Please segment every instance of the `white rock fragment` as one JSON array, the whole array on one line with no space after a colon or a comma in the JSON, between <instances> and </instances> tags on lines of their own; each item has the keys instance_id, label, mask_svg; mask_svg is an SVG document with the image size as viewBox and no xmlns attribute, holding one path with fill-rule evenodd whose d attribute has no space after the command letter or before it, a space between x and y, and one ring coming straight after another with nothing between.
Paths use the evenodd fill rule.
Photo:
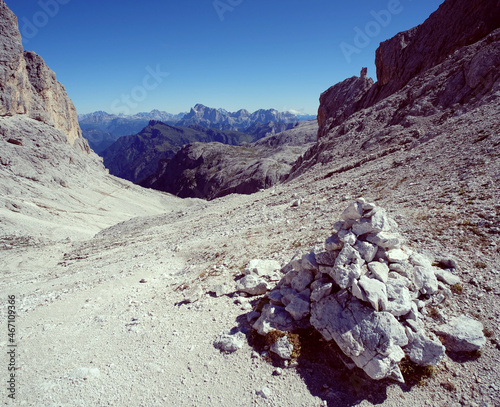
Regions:
<instances>
[{"instance_id":1,"label":"white rock fragment","mask_svg":"<svg viewBox=\"0 0 500 407\"><path fill-rule=\"evenodd\" d=\"M272 352L279 356L281 358L285 360L291 360L294 347L290 342L287 336L281 336L276 342L271 345L270 350Z\"/></svg>"},{"instance_id":2,"label":"white rock fragment","mask_svg":"<svg viewBox=\"0 0 500 407\"><path fill-rule=\"evenodd\" d=\"M339 238L338 234L335 234L326 239L325 244L325 249L328 251L337 251L342 249L343 245L343 243Z\"/></svg>"},{"instance_id":3,"label":"white rock fragment","mask_svg":"<svg viewBox=\"0 0 500 407\"><path fill-rule=\"evenodd\" d=\"M435 271L436 278L440 281L450 285L460 284L461 283L461 279L460 278L449 271L442 269L436 268Z\"/></svg>"},{"instance_id":4,"label":"white rock fragment","mask_svg":"<svg viewBox=\"0 0 500 407\"><path fill-rule=\"evenodd\" d=\"M268 399L271 395L271 390L267 387L265 386L260 389L256 390L256 394L261 397L265 399Z\"/></svg>"},{"instance_id":5,"label":"white rock fragment","mask_svg":"<svg viewBox=\"0 0 500 407\"><path fill-rule=\"evenodd\" d=\"M368 263L373 261L378 250L377 246L368 242L365 242L361 240L358 240L355 245L355 249L359 252L360 256Z\"/></svg>"},{"instance_id":6,"label":"white rock fragment","mask_svg":"<svg viewBox=\"0 0 500 407\"><path fill-rule=\"evenodd\" d=\"M258 276L253 274L249 274L238 281L236 289L247 293L253 296L258 295L265 294L269 290L269 286L267 282Z\"/></svg>"},{"instance_id":7,"label":"white rock fragment","mask_svg":"<svg viewBox=\"0 0 500 407\"><path fill-rule=\"evenodd\" d=\"M484 327L481 322L462 315L452 319L449 323L438 327L436 331L437 334L443 336L445 340L445 345L448 350L456 352L472 352L480 350L486 343L486 339L483 332Z\"/></svg>"},{"instance_id":8,"label":"white rock fragment","mask_svg":"<svg viewBox=\"0 0 500 407\"><path fill-rule=\"evenodd\" d=\"M414 280L415 286L419 289L421 293L426 294L435 294L438 290L438 282L433 270L432 266L428 267L420 266L414 266Z\"/></svg>"},{"instance_id":9,"label":"white rock fragment","mask_svg":"<svg viewBox=\"0 0 500 407\"><path fill-rule=\"evenodd\" d=\"M377 279L384 283L386 283L388 279L389 273L389 268L385 263L379 262L370 262L372 263L368 263L368 268L373 274Z\"/></svg>"},{"instance_id":10,"label":"white rock fragment","mask_svg":"<svg viewBox=\"0 0 500 407\"><path fill-rule=\"evenodd\" d=\"M396 317L407 315L412 309L413 304L412 298L408 289L405 285L401 280L389 279L386 285L388 301L387 308L386 310Z\"/></svg>"},{"instance_id":11,"label":"white rock fragment","mask_svg":"<svg viewBox=\"0 0 500 407\"><path fill-rule=\"evenodd\" d=\"M399 248L403 242L400 236L396 234L387 232L379 232L379 233L367 235L366 240L382 248L387 249Z\"/></svg>"},{"instance_id":12,"label":"white rock fragment","mask_svg":"<svg viewBox=\"0 0 500 407\"><path fill-rule=\"evenodd\" d=\"M80 367L73 370L73 371L69 373L69 377L86 380L87 379L99 378L100 376L100 370L97 368L92 368Z\"/></svg>"},{"instance_id":13,"label":"white rock fragment","mask_svg":"<svg viewBox=\"0 0 500 407\"><path fill-rule=\"evenodd\" d=\"M260 316L257 320L253 325L253 328L261 335L265 335L275 328L275 330L286 331L293 329L293 319L289 313L284 309L286 308L280 306L267 304L264 307Z\"/></svg>"},{"instance_id":14,"label":"white rock fragment","mask_svg":"<svg viewBox=\"0 0 500 407\"><path fill-rule=\"evenodd\" d=\"M245 342L246 338L242 332L239 331L233 334L226 332L220 335L214 342L214 347L224 352L228 353L232 353L242 348Z\"/></svg>"},{"instance_id":15,"label":"white rock fragment","mask_svg":"<svg viewBox=\"0 0 500 407\"><path fill-rule=\"evenodd\" d=\"M371 279L363 275L359 280L359 285L363 290L365 294L368 301L371 305L376 311L382 311L387 309L388 298L387 297L387 289L385 284L380 281L375 279Z\"/></svg>"},{"instance_id":16,"label":"white rock fragment","mask_svg":"<svg viewBox=\"0 0 500 407\"><path fill-rule=\"evenodd\" d=\"M341 241L352 246L356 243L357 239L356 235L352 232L347 230L342 230L338 232L338 236L340 240Z\"/></svg>"},{"instance_id":17,"label":"white rock fragment","mask_svg":"<svg viewBox=\"0 0 500 407\"><path fill-rule=\"evenodd\" d=\"M358 199L358 201L351 203L341 215L342 219L347 220L358 220L362 218L363 214L363 205Z\"/></svg>"},{"instance_id":18,"label":"white rock fragment","mask_svg":"<svg viewBox=\"0 0 500 407\"><path fill-rule=\"evenodd\" d=\"M426 334L421 330L415 333L411 331L407 331L407 335L409 340L409 344L404 349L411 361L421 366L437 365L442 360L445 355L445 348L436 336L432 334Z\"/></svg>"},{"instance_id":19,"label":"white rock fragment","mask_svg":"<svg viewBox=\"0 0 500 407\"><path fill-rule=\"evenodd\" d=\"M326 283L321 285L313 290L310 297L311 301L319 301L323 298L331 294L333 288L333 284L331 283Z\"/></svg>"},{"instance_id":20,"label":"white rock fragment","mask_svg":"<svg viewBox=\"0 0 500 407\"><path fill-rule=\"evenodd\" d=\"M365 263L356 250L347 243L337 257L334 268L334 275L331 276L338 285L342 288L351 287L353 279L358 279L362 274L362 270L361 266Z\"/></svg>"},{"instance_id":21,"label":"white rock fragment","mask_svg":"<svg viewBox=\"0 0 500 407\"><path fill-rule=\"evenodd\" d=\"M310 310L310 306L309 302L303 299L296 295L289 304L284 309L292 316L295 321L300 320L304 318L309 314Z\"/></svg>"},{"instance_id":22,"label":"white rock fragment","mask_svg":"<svg viewBox=\"0 0 500 407\"><path fill-rule=\"evenodd\" d=\"M252 259L246 267L244 271L244 275L253 274L260 276L268 276L273 274L281 269L280 263L274 260L270 260Z\"/></svg>"},{"instance_id":23,"label":"white rock fragment","mask_svg":"<svg viewBox=\"0 0 500 407\"><path fill-rule=\"evenodd\" d=\"M399 249L390 249L392 250L388 250L386 254L388 259L390 263L399 263L401 264L407 262L409 258L408 254L406 254L403 250Z\"/></svg>"}]
</instances>

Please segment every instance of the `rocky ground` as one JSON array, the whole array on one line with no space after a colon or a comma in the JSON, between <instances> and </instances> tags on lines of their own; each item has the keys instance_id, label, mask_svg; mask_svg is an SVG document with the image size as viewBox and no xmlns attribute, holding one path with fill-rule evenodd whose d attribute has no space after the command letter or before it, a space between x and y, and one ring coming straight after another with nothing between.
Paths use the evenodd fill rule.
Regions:
<instances>
[{"instance_id":1,"label":"rocky ground","mask_svg":"<svg viewBox=\"0 0 500 407\"><path fill-rule=\"evenodd\" d=\"M48 242L34 246L5 246L1 253L4 264L2 298L14 293L18 298L19 380L19 403L23 405L54 406L102 405L181 406L237 405L314 406L326 400L329 406L361 405L413 406L500 405L497 365L500 360L498 324L500 316L499 188L500 167L498 131L481 131L477 113L461 117L459 132L477 134L454 143L456 133L442 134L410 151L398 151L343 171L319 164L291 182L248 196L232 195L209 202L191 200L189 209L181 199L170 206L171 213L136 218L104 230L93 238L66 242ZM423 386L371 381L359 371L349 371L334 357L325 357L330 351L323 342L313 340L296 367L285 368L276 376L276 367L256 354L249 344L229 356L214 348L213 341L225 330L246 326L246 314L252 310L256 298L241 297L234 292L235 281L252 258L273 259L285 265L298 253L308 251L331 235L333 225L347 205L360 195L387 209L412 249L434 255L452 255L457 259L464 290L437 308L438 317L446 320L461 313L482 321L489 341L478 356L458 359L449 354ZM217 285L226 284L227 294L216 297Z\"/></svg>"}]
</instances>

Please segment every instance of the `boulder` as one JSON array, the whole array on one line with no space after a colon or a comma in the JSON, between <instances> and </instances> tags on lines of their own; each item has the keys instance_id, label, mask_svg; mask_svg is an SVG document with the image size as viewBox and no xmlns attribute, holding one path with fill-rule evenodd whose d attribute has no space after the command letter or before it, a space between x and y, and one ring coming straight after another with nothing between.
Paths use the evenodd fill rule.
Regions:
<instances>
[{"instance_id":1,"label":"boulder","mask_svg":"<svg viewBox=\"0 0 500 407\"><path fill-rule=\"evenodd\" d=\"M238 281L236 289L247 293L253 296L265 294L269 289L268 283L264 280L253 274L249 274Z\"/></svg>"},{"instance_id":2,"label":"boulder","mask_svg":"<svg viewBox=\"0 0 500 407\"><path fill-rule=\"evenodd\" d=\"M375 245L361 240L358 240L355 245L355 248L359 253L362 259L363 259L368 263L373 261L377 253L378 249L379 248Z\"/></svg>"},{"instance_id":3,"label":"boulder","mask_svg":"<svg viewBox=\"0 0 500 407\"><path fill-rule=\"evenodd\" d=\"M291 287L297 291L298 292L302 291L314 280L314 276L312 272L312 271L304 269L305 270L300 271L293 279L291 282Z\"/></svg>"},{"instance_id":4,"label":"boulder","mask_svg":"<svg viewBox=\"0 0 500 407\"><path fill-rule=\"evenodd\" d=\"M421 293L426 294L435 294L438 290L438 282L433 270L432 266L428 267L420 266L414 266L414 280L415 286L419 289Z\"/></svg>"},{"instance_id":5,"label":"boulder","mask_svg":"<svg viewBox=\"0 0 500 407\"><path fill-rule=\"evenodd\" d=\"M246 338L245 334L239 331L232 334L228 332L221 334L214 342L214 347L224 352L228 353L232 353L242 348L245 342Z\"/></svg>"},{"instance_id":6,"label":"boulder","mask_svg":"<svg viewBox=\"0 0 500 407\"><path fill-rule=\"evenodd\" d=\"M377 279L384 283L386 283L388 279L389 272L389 268L385 263L381 262L370 262L372 263L368 263L368 268L373 274Z\"/></svg>"},{"instance_id":7,"label":"boulder","mask_svg":"<svg viewBox=\"0 0 500 407\"><path fill-rule=\"evenodd\" d=\"M445 355L445 348L436 336L432 334L427 334L422 330L415 332L407 329L407 336L409 340L409 344L404 348L405 352L411 361L421 366L437 365L442 360Z\"/></svg>"},{"instance_id":8,"label":"boulder","mask_svg":"<svg viewBox=\"0 0 500 407\"><path fill-rule=\"evenodd\" d=\"M373 379L392 378L399 381L403 380L398 364L405 355L401 347L407 345L408 341L405 330L399 323L394 316L386 312L378 312L363 304L355 298L345 289L338 293L324 298L320 301L312 304L311 315L311 323L323 336L327 340L334 340L343 352L350 358Z\"/></svg>"},{"instance_id":9,"label":"boulder","mask_svg":"<svg viewBox=\"0 0 500 407\"><path fill-rule=\"evenodd\" d=\"M390 249L399 248L403 242L402 238L398 235L394 233L383 232L373 233L366 236L367 241L376 245L384 249Z\"/></svg>"},{"instance_id":10,"label":"boulder","mask_svg":"<svg viewBox=\"0 0 500 407\"><path fill-rule=\"evenodd\" d=\"M287 312L285 308L280 306L267 304L265 305L261 314L257 321L253 324L253 328L261 335L265 335L271 331L271 330L290 331L294 328L293 319L291 315Z\"/></svg>"},{"instance_id":11,"label":"boulder","mask_svg":"<svg viewBox=\"0 0 500 407\"><path fill-rule=\"evenodd\" d=\"M447 270L443 269L436 268L435 271L435 275L438 280L449 285L459 284L461 283L461 279L459 277Z\"/></svg>"},{"instance_id":12,"label":"boulder","mask_svg":"<svg viewBox=\"0 0 500 407\"><path fill-rule=\"evenodd\" d=\"M331 276L341 288L346 288L351 286L354 279L358 279L362 274L362 270L361 266L365 263L357 251L353 247L348 244L345 244L342 250L339 254L335 262L334 271L333 275Z\"/></svg>"},{"instance_id":13,"label":"boulder","mask_svg":"<svg viewBox=\"0 0 500 407\"><path fill-rule=\"evenodd\" d=\"M308 315L310 311L310 307L309 302L303 299L299 296L295 296L289 304L284 309L292 316L295 321L300 320L304 318Z\"/></svg>"},{"instance_id":14,"label":"boulder","mask_svg":"<svg viewBox=\"0 0 500 407\"><path fill-rule=\"evenodd\" d=\"M446 349L455 352L472 352L480 350L486 343L486 339L483 332L484 327L482 323L478 321L462 315L449 320L450 322L437 328L436 333L444 338Z\"/></svg>"},{"instance_id":15,"label":"boulder","mask_svg":"<svg viewBox=\"0 0 500 407\"><path fill-rule=\"evenodd\" d=\"M387 309L388 298L387 297L387 290L386 285L382 282L378 280L369 278L365 276L361 276L359 280L359 286L362 288L367 300L376 311L382 311Z\"/></svg>"},{"instance_id":16,"label":"boulder","mask_svg":"<svg viewBox=\"0 0 500 407\"><path fill-rule=\"evenodd\" d=\"M270 260L252 259L246 267L244 271L244 275L253 274L261 277L264 276L269 276L273 274L281 269L280 263L274 260Z\"/></svg>"}]
</instances>

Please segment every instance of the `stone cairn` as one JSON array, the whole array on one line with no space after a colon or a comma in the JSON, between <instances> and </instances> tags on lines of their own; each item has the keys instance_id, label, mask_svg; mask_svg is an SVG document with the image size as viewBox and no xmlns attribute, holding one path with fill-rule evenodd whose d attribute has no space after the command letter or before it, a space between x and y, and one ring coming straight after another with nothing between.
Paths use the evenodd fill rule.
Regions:
<instances>
[{"instance_id":1,"label":"stone cairn","mask_svg":"<svg viewBox=\"0 0 500 407\"><path fill-rule=\"evenodd\" d=\"M247 275L239 281L237 289L251 295L267 294L260 303L259 312L253 311L247 316L253 327L262 336L274 330L290 332L302 328L315 327L327 341L334 340L344 354L370 377L377 380L387 378L404 382L398 363L406 356L416 364L425 366L438 364L444 356L446 348L432 331L427 328L426 306L440 303L452 295L449 285L458 284L461 280L449 270L434 267L430 259L409 249L398 232L396 222L389 217L385 210L361 198L349 205L342 215L342 220L335 224L336 233L327 239L322 250L309 253L293 261L281 270L286 273L271 292L264 276L274 269L273 280L279 265L262 260L254 260L245 271ZM461 316L433 330L450 343L449 350L476 351L486 343L480 322ZM291 350L289 342L274 345L275 353L286 359L290 359ZM452 268L456 266L454 260L441 260ZM280 337L281 342L286 342L286 337Z\"/></svg>"}]
</instances>

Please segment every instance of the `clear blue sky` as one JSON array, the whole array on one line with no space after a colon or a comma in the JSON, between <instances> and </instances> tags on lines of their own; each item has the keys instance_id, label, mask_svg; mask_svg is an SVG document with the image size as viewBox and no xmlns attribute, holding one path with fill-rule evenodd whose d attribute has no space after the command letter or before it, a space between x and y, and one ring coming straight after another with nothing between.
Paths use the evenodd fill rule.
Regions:
<instances>
[{"instance_id":1,"label":"clear blue sky","mask_svg":"<svg viewBox=\"0 0 500 407\"><path fill-rule=\"evenodd\" d=\"M80 114L99 110L128 113L157 109L175 113L187 111L197 103L233 111L243 108L253 111L260 108L275 108L281 111L292 110L316 115L320 93L334 84L359 73L363 66L367 66L369 76L376 77L374 58L378 43L423 22L444 0L361 0L357 1L305 0L272 1L264 0L5 0L18 17L25 49L37 52L56 73L59 81L64 84Z\"/></svg>"}]
</instances>

